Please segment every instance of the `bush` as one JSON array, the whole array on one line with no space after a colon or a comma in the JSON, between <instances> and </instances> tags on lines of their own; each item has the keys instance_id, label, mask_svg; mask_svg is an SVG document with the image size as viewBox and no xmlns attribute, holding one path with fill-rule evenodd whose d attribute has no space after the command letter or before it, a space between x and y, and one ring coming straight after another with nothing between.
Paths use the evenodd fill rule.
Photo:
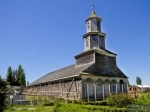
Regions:
<instances>
[{"instance_id":1,"label":"bush","mask_svg":"<svg viewBox=\"0 0 150 112\"><path fill-rule=\"evenodd\" d=\"M88 103L88 102L85 104L96 105L107 106L107 100L101 100L103 101L91 102Z\"/></svg>"},{"instance_id":2,"label":"bush","mask_svg":"<svg viewBox=\"0 0 150 112\"><path fill-rule=\"evenodd\" d=\"M134 103L139 105L144 104L150 104L150 93L148 92L149 93L144 93L140 95L139 96L137 99L136 98Z\"/></svg>"},{"instance_id":3,"label":"bush","mask_svg":"<svg viewBox=\"0 0 150 112\"><path fill-rule=\"evenodd\" d=\"M123 108L121 107L126 107L127 105L132 103L134 99L130 96L127 94L115 94L113 95L109 95L107 99L107 104L112 107Z\"/></svg>"}]
</instances>

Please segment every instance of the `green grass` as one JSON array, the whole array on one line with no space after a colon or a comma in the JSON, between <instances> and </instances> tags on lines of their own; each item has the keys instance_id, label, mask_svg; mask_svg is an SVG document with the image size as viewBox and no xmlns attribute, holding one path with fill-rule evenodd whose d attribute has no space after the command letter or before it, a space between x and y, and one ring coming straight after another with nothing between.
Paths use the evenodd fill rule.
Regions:
<instances>
[{"instance_id":1,"label":"green grass","mask_svg":"<svg viewBox=\"0 0 150 112\"><path fill-rule=\"evenodd\" d=\"M54 106L8 106L6 110L3 112L53 112L54 108Z\"/></svg>"}]
</instances>

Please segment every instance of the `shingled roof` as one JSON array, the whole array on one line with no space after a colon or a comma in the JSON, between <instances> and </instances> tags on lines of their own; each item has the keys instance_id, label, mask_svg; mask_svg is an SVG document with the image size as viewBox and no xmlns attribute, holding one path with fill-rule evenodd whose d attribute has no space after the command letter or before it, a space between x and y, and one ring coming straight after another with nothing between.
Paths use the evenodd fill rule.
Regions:
<instances>
[{"instance_id":1,"label":"shingled roof","mask_svg":"<svg viewBox=\"0 0 150 112\"><path fill-rule=\"evenodd\" d=\"M90 66L93 64L89 64L78 67L75 67L75 64L68 66L55 71L49 73L38 79L29 85L30 86L42 83L50 82L53 81L67 78L68 77L79 76L81 72L82 72Z\"/></svg>"}]
</instances>

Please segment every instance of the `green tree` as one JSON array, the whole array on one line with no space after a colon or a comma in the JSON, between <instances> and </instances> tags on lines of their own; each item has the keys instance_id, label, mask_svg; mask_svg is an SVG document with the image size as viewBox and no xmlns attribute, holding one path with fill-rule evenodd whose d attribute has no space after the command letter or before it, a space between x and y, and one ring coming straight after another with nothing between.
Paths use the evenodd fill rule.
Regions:
<instances>
[{"instance_id":1,"label":"green tree","mask_svg":"<svg viewBox=\"0 0 150 112\"><path fill-rule=\"evenodd\" d=\"M16 81L16 72L17 71L13 70L12 75L12 85L15 85Z\"/></svg>"},{"instance_id":2,"label":"green tree","mask_svg":"<svg viewBox=\"0 0 150 112\"><path fill-rule=\"evenodd\" d=\"M136 77L136 83L137 85L141 85L142 83L142 81L140 77Z\"/></svg>"},{"instance_id":3,"label":"green tree","mask_svg":"<svg viewBox=\"0 0 150 112\"><path fill-rule=\"evenodd\" d=\"M21 65L19 65L17 75L18 80L19 78L18 82L19 82L21 86L25 87L26 85L26 80L24 71Z\"/></svg>"},{"instance_id":4,"label":"green tree","mask_svg":"<svg viewBox=\"0 0 150 112\"><path fill-rule=\"evenodd\" d=\"M128 87L130 87L131 86L129 80L128 81Z\"/></svg>"},{"instance_id":5,"label":"green tree","mask_svg":"<svg viewBox=\"0 0 150 112\"><path fill-rule=\"evenodd\" d=\"M17 68L15 72L16 74L16 82L20 83L18 82L20 82L20 77L18 73L18 72Z\"/></svg>"},{"instance_id":6,"label":"green tree","mask_svg":"<svg viewBox=\"0 0 150 112\"><path fill-rule=\"evenodd\" d=\"M0 80L0 112L3 112L5 108L6 100L6 93L7 89L6 85L7 85L5 81L4 80L3 81L1 77Z\"/></svg>"},{"instance_id":7,"label":"green tree","mask_svg":"<svg viewBox=\"0 0 150 112\"><path fill-rule=\"evenodd\" d=\"M7 71L6 80L8 84L12 85L12 68L9 66Z\"/></svg>"}]
</instances>

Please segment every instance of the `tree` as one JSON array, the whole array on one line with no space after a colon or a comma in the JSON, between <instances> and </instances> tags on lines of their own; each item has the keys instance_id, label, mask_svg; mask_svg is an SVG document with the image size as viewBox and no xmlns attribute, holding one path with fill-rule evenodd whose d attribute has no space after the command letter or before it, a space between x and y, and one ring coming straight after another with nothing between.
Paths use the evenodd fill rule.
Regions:
<instances>
[{"instance_id":1,"label":"tree","mask_svg":"<svg viewBox=\"0 0 150 112\"><path fill-rule=\"evenodd\" d=\"M6 80L8 84L12 85L12 69L9 65L7 72Z\"/></svg>"},{"instance_id":2,"label":"tree","mask_svg":"<svg viewBox=\"0 0 150 112\"><path fill-rule=\"evenodd\" d=\"M137 85L141 85L142 81L140 77L136 77L136 83Z\"/></svg>"},{"instance_id":3,"label":"tree","mask_svg":"<svg viewBox=\"0 0 150 112\"><path fill-rule=\"evenodd\" d=\"M1 77L0 80L0 111L3 112L5 108L6 102L6 93L7 89L6 85L7 85L5 81L4 80L3 81Z\"/></svg>"},{"instance_id":4,"label":"tree","mask_svg":"<svg viewBox=\"0 0 150 112\"><path fill-rule=\"evenodd\" d=\"M129 80L128 81L128 87L130 87L131 86Z\"/></svg>"},{"instance_id":5,"label":"tree","mask_svg":"<svg viewBox=\"0 0 150 112\"><path fill-rule=\"evenodd\" d=\"M17 68L15 72L16 74L16 82L20 83L18 82L20 82L20 77L18 73L18 72Z\"/></svg>"},{"instance_id":6,"label":"tree","mask_svg":"<svg viewBox=\"0 0 150 112\"><path fill-rule=\"evenodd\" d=\"M13 70L12 75L12 85L15 85L16 81L16 72L17 71Z\"/></svg>"},{"instance_id":7,"label":"tree","mask_svg":"<svg viewBox=\"0 0 150 112\"><path fill-rule=\"evenodd\" d=\"M17 79L21 86L25 87L26 85L26 80L24 71L21 65L19 65L17 75Z\"/></svg>"}]
</instances>

